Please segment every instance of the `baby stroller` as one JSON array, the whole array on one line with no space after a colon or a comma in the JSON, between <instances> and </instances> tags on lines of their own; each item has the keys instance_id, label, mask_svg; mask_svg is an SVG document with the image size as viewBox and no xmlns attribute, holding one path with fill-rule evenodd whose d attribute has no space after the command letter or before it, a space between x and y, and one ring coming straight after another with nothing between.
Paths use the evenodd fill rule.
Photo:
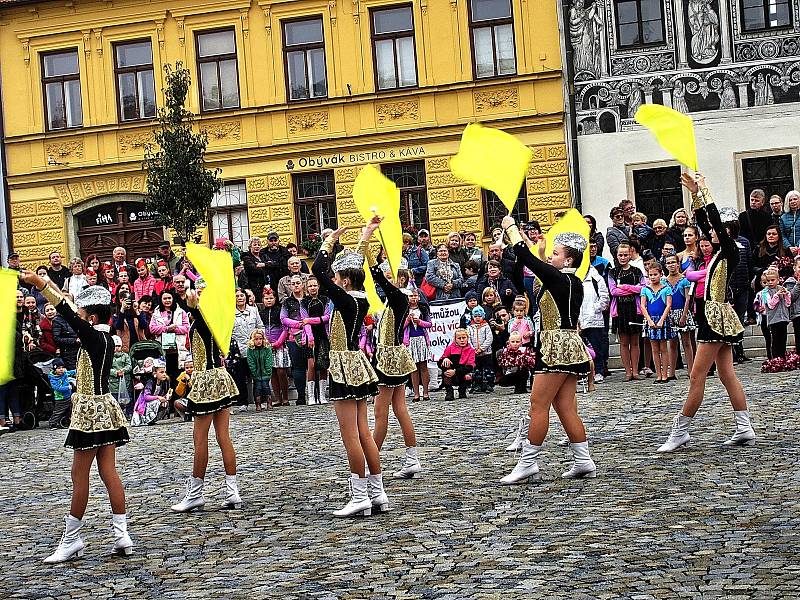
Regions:
<instances>
[{"instance_id":1,"label":"baby stroller","mask_svg":"<svg viewBox=\"0 0 800 600\"><path fill-rule=\"evenodd\" d=\"M145 363L146 359L158 359L165 360L165 356L162 348L160 342L153 340L143 340L135 343L131 345L129 352L133 369L132 374L133 391L133 396L131 400L125 408L126 414L129 418L139 394L147 380L151 375L151 370L146 368Z\"/></svg>"},{"instance_id":2,"label":"baby stroller","mask_svg":"<svg viewBox=\"0 0 800 600\"><path fill-rule=\"evenodd\" d=\"M40 421L47 421L53 413L55 403L53 391L48 376L55 355L36 349L26 354L25 369L25 374L19 385L21 424L23 429L32 429L38 426Z\"/></svg>"}]
</instances>

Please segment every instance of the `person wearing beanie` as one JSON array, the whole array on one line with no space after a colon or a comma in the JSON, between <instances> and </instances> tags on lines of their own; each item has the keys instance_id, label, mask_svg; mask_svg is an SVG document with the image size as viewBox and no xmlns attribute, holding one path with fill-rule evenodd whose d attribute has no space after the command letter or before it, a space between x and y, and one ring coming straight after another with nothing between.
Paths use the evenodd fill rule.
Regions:
<instances>
[{"instance_id":1,"label":"person wearing beanie","mask_svg":"<svg viewBox=\"0 0 800 600\"><path fill-rule=\"evenodd\" d=\"M54 395L55 406L49 421L50 428L64 428L68 426L69 420L69 415L72 406L71 397L74 390L70 378L75 378L76 370L67 370L64 362L61 358L57 358L52 361L51 370L48 376Z\"/></svg>"},{"instance_id":2,"label":"person wearing beanie","mask_svg":"<svg viewBox=\"0 0 800 600\"><path fill-rule=\"evenodd\" d=\"M466 329L471 324L472 316L472 310L478 307L479 300L477 292L473 290L469 290L465 295L466 308L460 319L459 328Z\"/></svg>"}]
</instances>

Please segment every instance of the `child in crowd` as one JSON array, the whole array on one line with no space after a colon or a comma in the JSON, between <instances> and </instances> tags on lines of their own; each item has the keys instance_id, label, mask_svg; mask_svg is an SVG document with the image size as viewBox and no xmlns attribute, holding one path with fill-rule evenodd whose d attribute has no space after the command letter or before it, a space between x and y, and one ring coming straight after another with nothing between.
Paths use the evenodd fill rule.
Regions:
<instances>
[{"instance_id":1,"label":"child in crowd","mask_svg":"<svg viewBox=\"0 0 800 600\"><path fill-rule=\"evenodd\" d=\"M467 292L465 296L466 308L460 319L459 327L465 329L470 325L472 318L472 310L478 306L478 297L477 292L471 289L471 290Z\"/></svg>"},{"instance_id":2,"label":"child in crowd","mask_svg":"<svg viewBox=\"0 0 800 600\"><path fill-rule=\"evenodd\" d=\"M493 287L489 286L483 290L481 300L481 306L485 312L485 317L487 321L492 319L496 310L503 306L497 293Z\"/></svg>"},{"instance_id":3,"label":"child in crowd","mask_svg":"<svg viewBox=\"0 0 800 600\"><path fill-rule=\"evenodd\" d=\"M611 303L612 331L618 335L622 363L626 373L625 381L638 380L639 342L642 320L637 299L641 295L643 274L638 268L631 265L631 245L621 242L617 248L617 256L618 266L611 269L609 273L609 290L612 298Z\"/></svg>"},{"instance_id":4,"label":"child in crowd","mask_svg":"<svg viewBox=\"0 0 800 600\"><path fill-rule=\"evenodd\" d=\"M463 289L472 290L474 289L477 281L477 276L480 266L478 262L474 260L467 260L463 267L464 273L464 278Z\"/></svg>"},{"instance_id":5,"label":"child in crowd","mask_svg":"<svg viewBox=\"0 0 800 600\"><path fill-rule=\"evenodd\" d=\"M375 323L374 315L367 314L364 319L359 339L359 346L366 356L371 360L374 354L374 343L373 334Z\"/></svg>"},{"instance_id":6,"label":"child in crowd","mask_svg":"<svg viewBox=\"0 0 800 600\"><path fill-rule=\"evenodd\" d=\"M632 216L632 233L638 238L641 243L642 247L649 247L651 242L655 235L654 230L647 224L648 218L644 213L636 212Z\"/></svg>"},{"instance_id":7,"label":"child in crowd","mask_svg":"<svg viewBox=\"0 0 800 600\"><path fill-rule=\"evenodd\" d=\"M122 348L123 345L120 336L114 335L112 337L115 347L115 351L111 366L109 381L109 392L117 399L121 406L126 406L130 400L130 377L133 368L131 359L128 353L124 352Z\"/></svg>"},{"instance_id":8,"label":"child in crowd","mask_svg":"<svg viewBox=\"0 0 800 600\"><path fill-rule=\"evenodd\" d=\"M475 353L475 370L471 392L492 392L494 387L494 370L492 348L493 338L491 328L485 318L485 311L480 307L475 307L472 312L472 322L467 328L469 341Z\"/></svg>"},{"instance_id":9,"label":"child in crowd","mask_svg":"<svg viewBox=\"0 0 800 600\"><path fill-rule=\"evenodd\" d=\"M428 363L432 358L430 347L430 340L428 331L432 326L428 304L421 304L418 288L412 288L409 298L409 314L405 322L403 330L403 343L408 347L417 368L411 375L411 384L413 393L412 402L420 401L420 386L422 386L422 400L429 401L429 395L430 375L428 369Z\"/></svg>"},{"instance_id":10,"label":"child in crowd","mask_svg":"<svg viewBox=\"0 0 800 600\"><path fill-rule=\"evenodd\" d=\"M800 355L800 285L797 284L800 282L800 255L793 260L793 270L794 274L786 279L784 283L791 295L790 318L792 322L795 339L795 352Z\"/></svg>"},{"instance_id":11,"label":"child in crowd","mask_svg":"<svg viewBox=\"0 0 800 600\"><path fill-rule=\"evenodd\" d=\"M528 302L527 298L523 296L517 296L513 302L512 309L513 316L508 325L508 329L509 333L518 332L521 337L523 345L530 346L534 333L534 326L533 322L528 315L529 311Z\"/></svg>"},{"instance_id":12,"label":"child in crowd","mask_svg":"<svg viewBox=\"0 0 800 600\"><path fill-rule=\"evenodd\" d=\"M499 385L506 387L514 386L514 394L521 394L528 393L527 385L534 362L534 351L524 345L520 333L515 331L510 334L505 348L500 350L497 355L497 364L502 373Z\"/></svg>"},{"instance_id":13,"label":"child in crowd","mask_svg":"<svg viewBox=\"0 0 800 600\"><path fill-rule=\"evenodd\" d=\"M501 306L496 311L492 319L487 321L492 329L493 338L492 347L492 352L495 357L497 353L505 347L509 338L508 324L510 321L510 317L508 311L505 307Z\"/></svg>"},{"instance_id":14,"label":"child in crowd","mask_svg":"<svg viewBox=\"0 0 800 600\"><path fill-rule=\"evenodd\" d=\"M185 414L187 403L187 398L191 390L191 377L194 370L193 358L189 357L184 362L184 371L180 373L176 380L176 385L174 389L174 394L175 398L173 406L177 414L186 421L191 420L191 417Z\"/></svg>"},{"instance_id":15,"label":"child in crowd","mask_svg":"<svg viewBox=\"0 0 800 600\"><path fill-rule=\"evenodd\" d=\"M672 304L672 289L662 281L663 273L660 263L652 262L648 270L648 277L649 283L641 290L641 310L646 322L645 332L651 344L656 376L654 384L664 383L676 378L669 374L672 363L670 356L669 340L674 338L675 334L671 327L669 317Z\"/></svg>"},{"instance_id":16,"label":"child in crowd","mask_svg":"<svg viewBox=\"0 0 800 600\"><path fill-rule=\"evenodd\" d=\"M598 255L598 246L597 242L590 242L589 246L590 250L591 266L595 268L602 278L606 278L608 271L611 267L610 261L602 256Z\"/></svg>"},{"instance_id":17,"label":"child in crowd","mask_svg":"<svg viewBox=\"0 0 800 600\"><path fill-rule=\"evenodd\" d=\"M136 402L131 420L131 426L142 426L155 424L161 414L168 405L172 393L169 378L166 372L166 364L162 359L156 359L152 366L153 376L145 385Z\"/></svg>"},{"instance_id":18,"label":"child in crowd","mask_svg":"<svg viewBox=\"0 0 800 600\"><path fill-rule=\"evenodd\" d=\"M71 398L75 388L70 380L71 377L75 377L76 371L66 369L64 361L60 358L55 358L52 363L52 369L48 376L54 395L55 405L54 410L49 420L49 424L50 428L65 428L69 426L72 405Z\"/></svg>"},{"instance_id":19,"label":"child in crowd","mask_svg":"<svg viewBox=\"0 0 800 600\"><path fill-rule=\"evenodd\" d=\"M475 368L475 350L470 346L467 329L457 329L454 333L454 340L445 349L438 362L442 377L442 381L445 387L445 400L454 400L454 386L458 387L459 399L467 398L466 387L472 380L472 373Z\"/></svg>"},{"instance_id":20,"label":"child in crowd","mask_svg":"<svg viewBox=\"0 0 800 600\"><path fill-rule=\"evenodd\" d=\"M761 289L756 295L754 302L754 308L756 312L756 320L761 329L765 342L765 346L768 360L774 358L772 354L771 334L768 326L768 322L766 314L769 295L767 286L766 269L760 276Z\"/></svg>"},{"instance_id":21,"label":"child in crowd","mask_svg":"<svg viewBox=\"0 0 800 600\"><path fill-rule=\"evenodd\" d=\"M670 323L673 329L679 332L686 361L687 373L691 373L694 360L694 345L693 332L696 328L691 307L692 296L691 291L692 283L680 271L680 260L674 253L665 258L667 270L666 282L672 290L672 304L670 316ZM670 354L671 360L670 377L675 377L677 358L679 353L677 336L670 341Z\"/></svg>"},{"instance_id":22,"label":"child in crowd","mask_svg":"<svg viewBox=\"0 0 800 600\"><path fill-rule=\"evenodd\" d=\"M787 289L780 284L780 277L777 269L771 267L765 271L766 281L766 291L767 295L765 315L771 338L771 358L784 358L786 354L787 331L789 320L789 309L791 305L791 295Z\"/></svg>"},{"instance_id":23,"label":"child in crowd","mask_svg":"<svg viewBox=\"0 0 800 600\"><path fill-rule=\"evenodd\" d=\"M257 412L262 411L262 401L266 402L268 409L273 407L270 385L274 360L271 346L267 343L263 329L255 329L251 334L248 343L247 361L253 380L253 394Z\"/></svg>"}]
</instances>

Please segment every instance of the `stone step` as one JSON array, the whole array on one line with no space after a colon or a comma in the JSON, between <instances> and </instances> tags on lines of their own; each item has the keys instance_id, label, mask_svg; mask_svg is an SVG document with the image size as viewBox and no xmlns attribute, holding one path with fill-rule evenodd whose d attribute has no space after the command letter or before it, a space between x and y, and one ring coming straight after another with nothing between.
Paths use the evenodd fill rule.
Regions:
<instances>
[{"instance_id":1,"label":"stone step","mask_svg":"<svg viewBox=\"0 0 800 600\"><path fill-rule=\"evenodd\" d=\"M747 326L744 333L743 346L747 357L755 359L765 359L767 354L765 343L760 327L756 326ZM619 352L618 338L615 334L611 333L609 335L610 342L609 353L609 368L617 369L622 367ZM794 348L794 332L789 332L787 339L787 348Z\"/></svg>"}]
</instances>

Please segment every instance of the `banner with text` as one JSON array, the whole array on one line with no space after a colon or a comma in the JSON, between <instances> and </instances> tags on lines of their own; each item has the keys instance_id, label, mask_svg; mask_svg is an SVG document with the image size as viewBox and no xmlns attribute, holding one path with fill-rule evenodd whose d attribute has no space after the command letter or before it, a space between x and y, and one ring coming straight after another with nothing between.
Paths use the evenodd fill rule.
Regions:
<instances>
[{"instance_id":1,"label":"banner with text","mask_svg":"<svg viewBox=\"0 0 800 600\"><path fill-rule=\"evenodd\" d=\"M438 361L447 345L453 340L454 332L459 326L460 319L466 308L466 302L462 299L457 300L441 301L435 301L430 303L430 307L431 313L430 318L432 325L429 334L434 361Z\"/></svg>"}]
</instances>

